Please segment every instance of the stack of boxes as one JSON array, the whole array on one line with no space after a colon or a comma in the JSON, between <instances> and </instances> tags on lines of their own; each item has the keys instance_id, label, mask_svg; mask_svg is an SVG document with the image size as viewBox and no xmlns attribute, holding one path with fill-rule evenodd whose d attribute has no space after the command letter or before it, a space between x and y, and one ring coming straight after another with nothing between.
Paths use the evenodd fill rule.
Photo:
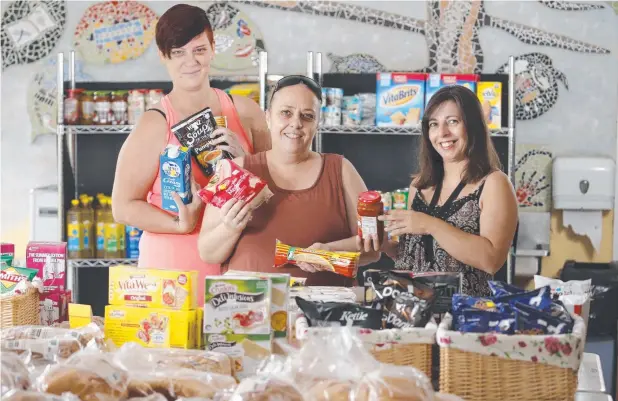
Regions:
<instances>
[{"instance_id":1,"label":"stack of boxes","mask_svg":"<svg viewBox=\"0 0 618 401\"><path fill-rule=\"evenodd\" d=\"M198 339L200 335L200 326L198 322L197 297L197 287L198 273L194 271L184 271L138 268L127 266L114 266L109 269L109 304L105 309L105 335L119 347L126 342L135 342L145 347L178 348L189 349L198 347Z\"/></svg>"},{"instance_id":2,"label":"stack of boxes","mask_svg":"<svg viewBox=\"0 0 618 401\"><path fill-rule=\"evenodd\" d=\"M67 244L64 242L38 242L32 241L28 243L26 250L26 267L37 270L37 275L43 282L44 292L40 294L40 309L41 325L51 325L68 320L68 306L71 301L72 296L70 290L66 288Z\"/></svg>"},{"instance_id":3,"label":"stack of boxes","mask_svg":"<svg viewBox=\"0 0 618 401\"><path fill-rule=\"evenodd\" d=\"M441 88L445 86L458 85L464 86L476 93L482 105L489 129L497 129L501 127L501 112L502 84L498 82L479 82L479 76L472 74L435 74L413 73L377 73L376 126L402 126L417 127L422 120L426 106L433 95Z\"/></svg>"}]
</instances>

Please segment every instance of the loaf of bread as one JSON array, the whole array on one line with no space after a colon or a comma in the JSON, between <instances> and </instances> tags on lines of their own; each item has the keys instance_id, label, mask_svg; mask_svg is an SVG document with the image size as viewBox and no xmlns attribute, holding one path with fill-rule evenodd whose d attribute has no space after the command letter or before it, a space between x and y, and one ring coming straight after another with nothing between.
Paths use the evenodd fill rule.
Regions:
<instances>
[{"instance_id":1,"label":"loaf of bread","mask_svg":"<svg viewBox=\"0 0 618 401\"><path fill-rule=\"evenodd\" d=\"M431 383L427 377L419 371L411 367L388 365L381 365L378 369L367 374L361 379L354 393L354 401L428 401L434 399L434 393Z\"/></svg>"},{"instance_id":2,"label":"loaf of bread","mask_svg":"<svg viewBox=\"0 0 618 401\"><path fill-rule=\"evenodd\" d=\"M355 401L351 398L353 389L355 388L355 383L350 381L328 380L315 380L308 388L306 384L303 384L303 388L307 388L305 395L305 401Z\"/></svg>"},{"instance_id":3,"label":"loaf of bread","mask_svg":"<svg viewBox=\"0 0 618 401\"><path fill-rule=\"evenodd\" d=\"M42 340L65 339L70 339L77 340L82 347L87 346L92 339L102 340L104 334L96 324L92 323L88 325L77 329L58 327L40 326L34 325L10 327L2 330L0 336L2 340Z\"/></svg>"},{"instance_id":4,"label":"loaf of bread","mask_svg":"<svg viewBox=\"0 0 618 401\"><path fill-rule=\"evenodd\" d=\"M4 395L2 398L3 401L80 401L75 395L67 394L60 396L53 394L31 391L18 390L16 391L12 391Z\"/></svg>"},{"instance_id":5,"label":"loaf of bread","mask_svg":"<svg viewBox=\"0 0 618 401\"><path fill-rule=\"evenodd\" d=\"M9 352L5 352L1 354L0 375L1 395L3 395L12 390L27 390L30 386L30 379L28 370L26 366L17 354Z\"/></svg>"},{"instance_id":6,"label":"loaf of bread","mask_svg":"<svg viewBox=\"0 0 618 401\"><path fill-rule=\"evenodd\" d=\"M195 397L211 399L217 392L228 389L232 389L236 387L236 382L234 378L230 376L207 373L199 373L185 369L179 369L177 370L159 370L156 372L132 372L128 385L128 397L143 397L157 393L162 395L169 400L175 400L179 398L188 398Z\"/></svg>"},{"instance_id":7,"label":"loaf of bread","mask_svg":"<svg viewBox=\"0 0 618 401\"><path fill-rule=\"evenodd\" d=\"M304 398L297 388L287 381L274 377L261 377L257 376L247 378L240 383L230 399L236 401L277 401L281 400L292 401L304 401Z\"/></svg>"},{"instance_id":8,"label":"loaf of bread","mask_svg":"<svg viewBox=\"0 0 618 401\"><path fill-rule=\"evenodd\" d=\"M7 340L2 340L0 344L1 351L11 351L19 353L30 351L33 359L41 359L52 362L56 362L65 359L84 348L76 338L66 338L37 339L27 338Z\"/></svg>"},{"instance_id":9,"label":"loaf of bread","mask_svg":"<svg viewBox=\"0 0 618 401\"><path fill-rule=\"evenodd\" d=\"M226 375L232 375L232 364L229 356L222 353L200 350L166 349L152 349L153 360L159 368L181 368Z\"/></svg>"}]
</instances>

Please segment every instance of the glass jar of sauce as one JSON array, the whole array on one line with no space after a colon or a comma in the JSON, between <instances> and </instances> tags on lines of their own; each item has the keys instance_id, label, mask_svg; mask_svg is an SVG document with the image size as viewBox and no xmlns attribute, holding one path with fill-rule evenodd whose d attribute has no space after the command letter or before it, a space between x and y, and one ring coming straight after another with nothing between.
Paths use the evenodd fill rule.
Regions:
<instances>
[{"instance_id":1,"label":"glass jar of sauce","mask_svg":"<svg viewBox=\"0 0 618 401\"><path fill-rule=\"evenodd\" d=\"M67 89L67 95L64 101L64 123L68 125L76 125L80 123L80 96L84 89Z\"/></svg>"},{"instance_id":2,"label":"glass jar of sauce","mask_svg":"<svg viewBox=\"0 0 618 401\"><path fill-rule=\"evenodd\" d=\"M101 91L96 91L94 94L95 108L95 112L94 123L97 125L110 125L112 120L111 113L111 99L109 93Z\"/></svg>"},{"instance_id":3,"label":"glass jar of sauce","mask_svg":"<svg viewBox=\"0 0 618 401\"><path fill-rule=\"evenodd\" d=\"M81 109L80 124L85 125L92 125L94 122L95 110L94 93L91 91L83 91L81 98Z\"/></svg>"},{"instance_id":4,"label":"glass jar of sauce","mask_svg":"<svg viewBox=\"0 0 618 401\"><path fill-rule=\"evenodd\" d=\"M145 110L145 97L144 90L137 89L129 91L128 99L128 125L134 125L138 122Z\"/></svg>"},{"instance_id":5,"label":"glass jar of sauce","mask_svg":"<svg viewBox=\"0 0 618 401\"><path fill-rule=\"evenodd\" d=\"M128 117L127 113L128 109L127 98L127 91L113 91L111 94L112 120L112 125L126 125L127 123Z\"/></svg>"},{"instance_id":6,"label":"glass jar of sauce","mask_svg":"<svg viewBox=\"0 0 618 401\"><path fill-rule=\"evenodd\" d=\"M382 242L384 231L384 222L378 220L378 217L384 214L384 206L380 192L376 191L366 191L359 195L357 204L358 228L358 235L363 239L371 237L369 236L377 235L377 239Z\"/></svg>"},{"instance_id":7,"label":"glass jar of sauce","mask_svg":"<svg viewBox=\"0 0 618 401\"><path fill-rule=\"evenodd\" d=\"M151 89L150 91L149 89L146 99L146 110L153 108L155 104L159 102L164 95L163 90L159 89Z\"/></svg>"}]
</instances>

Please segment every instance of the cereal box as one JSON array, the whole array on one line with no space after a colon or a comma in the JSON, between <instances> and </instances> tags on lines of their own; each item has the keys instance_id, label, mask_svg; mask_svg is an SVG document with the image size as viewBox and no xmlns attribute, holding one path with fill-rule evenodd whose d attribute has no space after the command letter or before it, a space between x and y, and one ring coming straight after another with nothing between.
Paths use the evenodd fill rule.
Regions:
<instances>
[{"instance_id":1,"label":"cereal box","mask_svg":"<svg viewBox=\"0 0 618 401\"><path fill-rule=\"evenodd\" d=\"M425 100L425 105L427 105L432 96L441 88L445 86L458 85L465 86L473 92L476 93L477 83L479 79L479 75L469 74L429 74L427 77Z\"/></svg>"},{"instance_id":2,"label":"cereal box","mask_svg":"<svg viewBox=\"0 0 618 401\"><path fill-rule=\"evenodd\" d=\"M271 304L271 282L269 278L238 276L207 276L205 280L204 315L204 333L213 334L271 334L270 318Z\"/></svg>"},{"instance_id":3,"label":"cereal box","mask_svg":"<svg viewBox=\"0 0 618 401\"><path fill-rule=\"evenodd\" d=\"M140 268L119 265L110 267L109 272L109 304L156 308L165 308L181 310L190 310L197 308L197 289L198 271L184 271Z\"/></svg>"},{"instance_id":4,"label":"cereal box","mask_svg":"<svg viewBox=\"0 0 618 401\"><path fill-rule=\"evenodd\" d=\"M204 342L208 351L213 351L223 353L229 356L232 360L236 378L240 380L255 374L257 369L264 359L268 358L272 352L272 335L250 335L228 334L209 334L204 336Z\"/></svg>"},{"instance_id":5,"label":"cereal box","mask_svg":"<svg viewBox=\"0 0 618 401\"><path fill-rule=\"evenodd\" d=\"M417 126L420 122L422 118L424 110L424 103L426 74L414 73L377 73L377 79L376 124L379 126Z\"/></svg>"},{"instance_id":6,"label":"cereal box","mask_svg":"<svg viewBox=\"0 0 618 401\"><path fill-rule=\"evenodd\" d=\"M479 82L477 86L477 96L482 106L487 125L489 129L499 129L502 125L502 116L501 112L502 104L502 82Z\"/></svg>"},{"instance_id":7,"label":"cereal box","mask_svg":"<svg viewBox=\"0 0 618 401\"><path fill-rule=\"evenodd\" d=\"M116 346L120 346L126 342L135 342L145 347L154 348L177 348L190 349L195 347L196 343L195 334L196 334L197 314L196 310L186 311L166 309L141 308L137 307L108 305L105 309L105 321L104 326L105 336L113 341Z\"/></svg>"},{"instance_id":8,"label":"cereal box","mask_svg":"<svg viewBox=\"0 0 618 401\"><path fill-rule=\"evenodd\" d=\"M229 270L224 275L246 275L254 277L266 278L271 280L271 328L274 332L275 338L286 338L287 334L287 314L289 299L290 275L282 273L272 273L250 272Z\"/></svg>"},{"instance_id":9,"label":"cereal box","mask_svg":"<svg viewBox=\"0 0 618 401\"><path fill-rule=\"evenodd\" d=\"M43 280L44 290L52 292L55 291L63 291L66 286L66 272L67 246L67 242L38 242L32 241L28 243L26 250L26 267L38 270L37 276Z\"/></svg>"}]
</instances>

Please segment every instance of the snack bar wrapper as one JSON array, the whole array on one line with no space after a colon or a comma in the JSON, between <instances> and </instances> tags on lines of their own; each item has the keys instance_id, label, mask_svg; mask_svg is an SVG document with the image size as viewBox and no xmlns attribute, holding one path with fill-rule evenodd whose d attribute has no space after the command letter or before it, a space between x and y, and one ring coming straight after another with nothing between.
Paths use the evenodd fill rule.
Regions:
<instances>
[{"instance_id":1,"label":"snack bar wrapper","mask_svg":"<svg viewBox=\"0 0 618 401\"><path fill-rule=\"evenodd\" d=\"M284 244L277 240L274 267L282 267L287 264L297 265L300 262L304 262L324 266L331 272L350 278L355 278L357 272L360 256L360 252L329 251L314 249L299 248Z\"/></svg>"},{"instance_id":2,"label":"snack bar wrapper","mask_svg":"<svg viewBox=\"0 0 618 401\"><path fill-rule=\"evenodd\" d=\"M216 121L210 108L206 108L194 114L170 128L182 146L189 148L206 176L209 177L214 174L216 164L220 160L233 158L229 152L218 149L212 144L214 131L217 127Z\"/></svg>"},{"instance_id":3,"label":"snack bar wrapper","mask_svg":"<svg viewBox=\"0 0 618 401\"><path fill-rule=\"evenodd\" d=\"M220 208L231 199L237 199L250 204L254 210L273 196L273 194L267 186L266 182L248 171L241 168L231 160L223 159L217 165L215 173L211 178L207 186L198 191L198 195L205 203L209 203L216 207Z\"/></svg>"}]
</instances>

